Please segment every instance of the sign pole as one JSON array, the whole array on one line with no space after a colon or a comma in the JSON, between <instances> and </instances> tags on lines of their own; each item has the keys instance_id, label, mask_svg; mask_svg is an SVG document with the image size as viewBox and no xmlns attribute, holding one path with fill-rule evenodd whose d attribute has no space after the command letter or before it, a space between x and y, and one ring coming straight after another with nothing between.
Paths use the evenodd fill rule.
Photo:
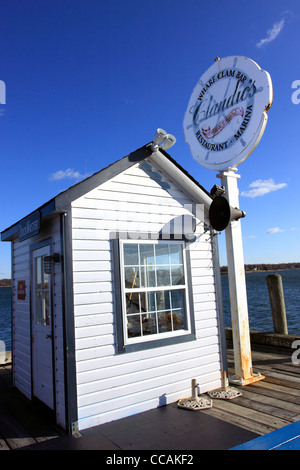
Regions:
<instances>
[{"instance_id":1,"label":"sign pole","mask_svg":"<svg viewBox=\"0 0 300 470\"><path fill-rule=\"evenodd\" d=\"M237 385L246 385L264 379L264 376L260 374L253 374L252 365L248 311L243 249L242 241L241 220L231 220L225 230L227 258L228 266L228 275L230 295L233 346L234 352L235 375L228 380ZM221 183L225 190L225 196L230 206L234 208L239 206L238 188L237 181L241 176L236 174L237 168L233 167L223 171L216 176L221 179Z\"/></svg>"}]
</instances>

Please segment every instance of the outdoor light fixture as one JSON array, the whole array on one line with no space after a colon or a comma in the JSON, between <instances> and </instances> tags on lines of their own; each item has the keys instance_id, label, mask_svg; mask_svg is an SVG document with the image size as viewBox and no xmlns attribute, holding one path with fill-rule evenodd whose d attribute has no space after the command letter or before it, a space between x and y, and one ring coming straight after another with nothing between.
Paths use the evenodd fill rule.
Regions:
<instances>
[{"instance_id":1,"label":"outdoor light fixture","mask_svg":"<svg viewBox=\"0 0 300 470\"><path fill-rule=\"evenodd\" d=\"M152 151L156 151L160 149L162 150L166 150L173 146L175 144L176 140L176 139L173 135L169 134L164 130L159 128L156 132L152 143L151 146Z\"/></svg>"}]
</instances>

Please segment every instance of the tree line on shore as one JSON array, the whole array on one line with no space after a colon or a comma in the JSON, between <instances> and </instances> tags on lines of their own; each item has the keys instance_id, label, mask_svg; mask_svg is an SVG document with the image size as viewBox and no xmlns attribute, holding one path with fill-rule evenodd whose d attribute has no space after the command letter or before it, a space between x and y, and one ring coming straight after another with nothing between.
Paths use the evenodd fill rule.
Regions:
<instances>
[{"instance_id":1,"label":"tree line on shore","mask_svg":"<svg viewBox=\"0 0 300 470\"><path fill-rule=\"evenodd\" d=\"M288 263L266 264L265 263L259 264L245 264L245 270L246 272L253 271L273 271L289 269L300 269L300 262L294 262L292 263ZM229 271L228 270L227 266L221 266L220 271L221 269L221 273L226 273Z\"/></svg>"}]
</instances>

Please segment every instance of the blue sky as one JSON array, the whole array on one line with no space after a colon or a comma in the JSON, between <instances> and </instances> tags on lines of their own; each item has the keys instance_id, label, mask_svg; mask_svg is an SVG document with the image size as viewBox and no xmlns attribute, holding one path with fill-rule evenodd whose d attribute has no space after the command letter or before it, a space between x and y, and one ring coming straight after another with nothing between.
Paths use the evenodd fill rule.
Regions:
<instances>
[{"instance_id":1,"label":"blue sky","mask_svg":"<svg viewBox=\"0 0 300 470\"><path fill-rule=\"evenodd\" d=\"M248 214L242 221L245 263L269 263L300 261L300 214L297 191L300 165L299 137L300 127L300 77L299 52L300 36L300 3L289 0L218 1L213 3L196 0L111 1L107 0L0 0L0 78L6 87L5 103L0 92L0 195L1 201L0 232L88 174L95 172L151 141L158 126L177 137L177 142L168 152L208 190L219 181L214 171L204 169L194 160L184 139L182 121L191 94L199 78L213 62L216 56L242 55L251 58L271 74L274 90L274 99L265 133L258 146L249 158L238 167L240 198L240 208ZM10 243L0 243L0 278L10 276ZM224 233L220 238L220 263L226 264Z\"/></svg>"}]
</instances>

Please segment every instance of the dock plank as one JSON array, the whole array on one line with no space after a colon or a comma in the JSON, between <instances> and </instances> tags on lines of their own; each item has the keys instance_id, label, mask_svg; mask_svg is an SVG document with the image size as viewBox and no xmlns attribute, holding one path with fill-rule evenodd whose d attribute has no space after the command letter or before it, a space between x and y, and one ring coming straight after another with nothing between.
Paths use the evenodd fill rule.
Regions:
<instances>
[{"instance_id":1,"label":"dock plank","mask_svg":"<svg viewBox=\"0 0 300 470\"><path fill-rule=\"evenodd\" d=\"M244 387L237 387L242 392L242 396L235 399L230 403L225 404L214 401L214 408L224 415L224 419L229 419L244 428L262 435L283 427L298 420L300 416L300 367L291 362L292 351L273 347L252 345L252 357L253 369L255 373L259 372L266 377L264 380L255 383ZM232 346L229 341L227 350L228 368L229 376L234 374L234 352Z\"/></svg>"},{"instance_id":2,"label":"dock plank","mask_svg":"<svg viewBox=\"0 0 300 470\"><path fill-rule=\"evenodd\" d=\"M288 419L286 419L270 414L267 412L262 411L262 409L256 410L251 404L251 408L248 408L250 400L244 401L245 406L240 403L242 402L237 403L238 398L230 401L216 400L214 402L214 408L220 409L229 412L245 419L250 419L259 423L262 423L266 425L271 429L277 429L286 425L292 422Z\"/></svg>"},{"instance_id":3,"label":"dock plank","mask_svg":"<svg viewBox=\"0 0 300 470\"><path fill-rule=\"evenodd\" d=\"M237 414L233 414L232 412L224 410L215 405L208 411L204 410L203 413L208 413L213 416L224 421L240 427L241 428L259 435L263 435L271 432L277 428L270 426L259 421L249 418L249 416L245 417Z\"/></svg>"},{"instance_id":4,"label":"dock plank","mask_svg":"<svg viewBox=\"0 0 300 470\"><path fill-rule=\"evenodd\" d=\"M254 385L247 387L247 390L243 390L243 396L255 400L262 402L266 402L275 406L280 407L293 411L295 410L296 414L299 413L300 396L294 395L287 392L283 392L274 388L261 387L257 387L255 383ZM265 381L264 385L267 383Z\"/></svg>"},{"instance_id":5,"label":"dock plank","mask_svg":"<svg viewBox=\"0 0 300 470\"><path fill-rule=\"evenodd\" d=\"M299 390L282 385L270 383L264 380L250 385L246 388L252 391L259 393L263 395L272 396L275 394L275 398L278 393L280 397L287 395L287 401L292 401L295 403L300 404L300 399Z\"/></svg>"},{"instance_id":6,"label":"dock plank","mask_svg":"<svg viewBox=\"0 0 300 470\"><path fill-rule=\"evenodd\" d=\"M233 386L242 392L243 395L232 400L213 400L213 407L199 412L225 422L235 426L242 430L262 436L300 420L300 367L291 362L292 351L266 346L252 347L252 359L254 372L259 372L264 375L266 379L244 387ZM34 404L23 397L11 387L10 382L11 372L9 366L0 367L0 450L17 449L41 445L40 441L48 442L53 450L56 446L55 442L62 442L59 438L64 435L63 431L57 428ZM229 376L234 374L234 354L232 345L228 344L227 354ZM75 443L84 441L71 440L74 447L84 445ZM199 416L198 413L187 416L192 417Z\"/></svg>"}]
</instances>

